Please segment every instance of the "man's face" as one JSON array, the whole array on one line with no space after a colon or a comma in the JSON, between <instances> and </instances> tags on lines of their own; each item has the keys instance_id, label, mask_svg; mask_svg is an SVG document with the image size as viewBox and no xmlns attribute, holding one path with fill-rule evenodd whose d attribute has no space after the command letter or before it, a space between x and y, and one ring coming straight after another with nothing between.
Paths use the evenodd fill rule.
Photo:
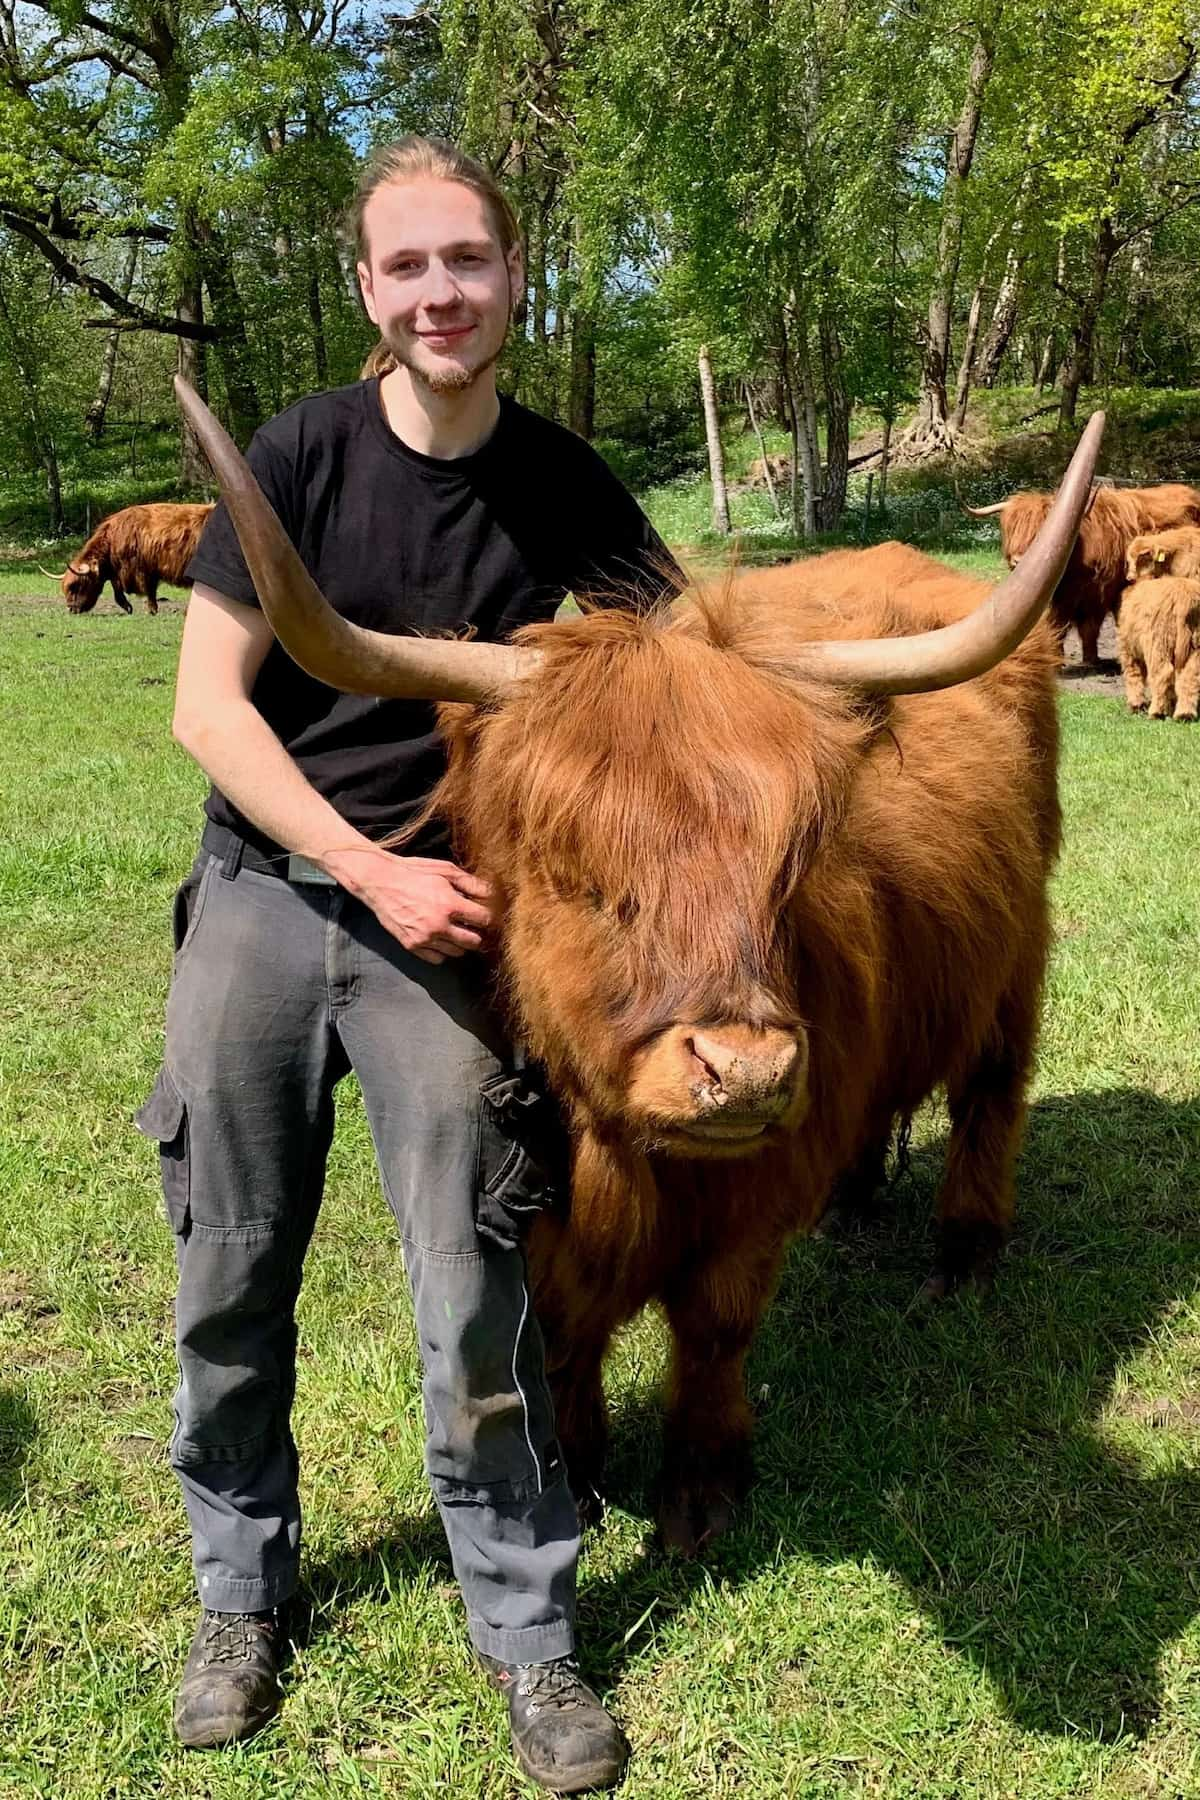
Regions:
<instances>
[{"instance_id":1,"label":"man's face","mask_svg":"<svg viewBox=\"0 0 1200 1800\"><path fill-rule=\"evenodd\" d=\"M369 260L356 265L366 310L398 362L435 394L465 391L494 364L504 344L512 309L523 280L521 253L516 246L505 258L482 196L458 182L426 177L380 185L367 201L362 222Z\"/></svg>"}]
</instances>

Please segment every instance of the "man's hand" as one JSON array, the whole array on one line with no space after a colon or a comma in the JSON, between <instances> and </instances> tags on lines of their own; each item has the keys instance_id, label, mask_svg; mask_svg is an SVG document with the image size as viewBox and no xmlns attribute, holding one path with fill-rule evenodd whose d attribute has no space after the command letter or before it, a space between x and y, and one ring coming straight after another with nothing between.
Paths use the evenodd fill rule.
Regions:
<instances>
[{"instance_id":1,"label":"man's hand","mask_svg":"<svg viewBox=\"0 0 1200 1800\"><path fill-rule=\"evenodd\" d=\"M481 947L484 933L495 920L489 904L492 892L485 881L444 860L398 855L373 848L370 852L353 849L325 854L320 861L330 874L371 909L383 925L411 954L432 965Z\"/></svg>"}]
</instances>

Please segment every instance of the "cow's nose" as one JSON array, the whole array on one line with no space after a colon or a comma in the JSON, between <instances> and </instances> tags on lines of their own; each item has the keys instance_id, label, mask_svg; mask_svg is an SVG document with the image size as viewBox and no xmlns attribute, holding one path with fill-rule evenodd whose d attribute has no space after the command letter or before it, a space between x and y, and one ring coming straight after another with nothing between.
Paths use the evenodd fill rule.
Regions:
<instances>
[{"instance_id":1,"label":"cow's nose","mask_svg":"<svg viewBox=\"0 0 1200 1800\"><path fill-rule=\"evenodd\" d=\"M801 1047L794 1033L779 1029L754 1030L748 1027L691 1029L686 1040L693 1061L696 1085L703 1097L715 1104L751 1114L783 1106L790 1097L801 1065Z\"/></svg>"}]
</instances>

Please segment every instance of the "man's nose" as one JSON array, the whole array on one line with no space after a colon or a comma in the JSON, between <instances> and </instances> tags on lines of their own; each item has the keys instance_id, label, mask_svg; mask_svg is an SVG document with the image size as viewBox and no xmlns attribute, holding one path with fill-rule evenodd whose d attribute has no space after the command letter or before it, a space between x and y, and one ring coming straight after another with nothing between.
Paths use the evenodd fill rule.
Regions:
<instances>
[{"instance_id":1,"label":"man's nose","mask_svg":"<svg viewBox=\"0 0 1200 1800\"><path fill-rule=\"evenodd\" d=\"M460 290L450 271L443 263L431 261L426 274L422 297L425 305L429 307L444 308L456 304L460 297Z\"/></svg>"}]
</instances>

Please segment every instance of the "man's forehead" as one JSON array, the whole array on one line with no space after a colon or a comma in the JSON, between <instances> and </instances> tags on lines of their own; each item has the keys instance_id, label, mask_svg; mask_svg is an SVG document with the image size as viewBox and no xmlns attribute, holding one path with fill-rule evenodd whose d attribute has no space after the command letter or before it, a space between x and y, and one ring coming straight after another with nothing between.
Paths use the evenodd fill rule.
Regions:
<instances>
[{"instance_id":1,"label":"man's forehead","mask_svg":"<svg viewBox=\"0 0 1200 1800\"><path fill-rule=\"evenodd\" d=\"M422 176L413 180L383 183L369 196L364 211L364 224L374 256L381 258L399 248L437 250L469 244L493 244L497 239L483 196L459 182Z\"/></svg>"}]
</instances>

